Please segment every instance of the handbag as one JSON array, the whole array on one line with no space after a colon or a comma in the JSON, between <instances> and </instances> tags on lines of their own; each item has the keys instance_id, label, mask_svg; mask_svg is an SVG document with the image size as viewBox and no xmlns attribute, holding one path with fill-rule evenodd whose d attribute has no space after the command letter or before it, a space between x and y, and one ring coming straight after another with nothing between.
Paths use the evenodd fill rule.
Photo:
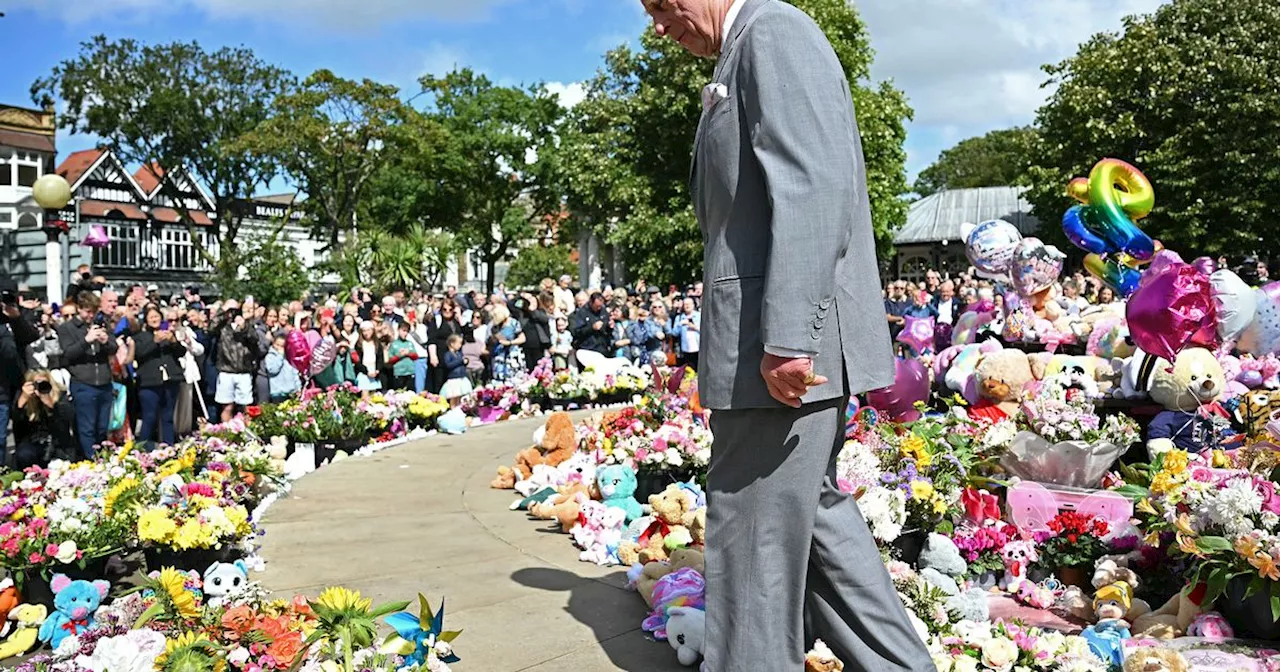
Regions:
<instances>
[{"instance_id":1,"label":"handbag","mask_svg":"<svg viewBox=\"0 0 1280 672\"><path fill-rule=\"evenodd\" d=\"M108 431L119 431L123 429L126 423L127 411L127 389L122 383L116 382L112 382L113 394L113 400Z\"/></svg>"}]
</instances>

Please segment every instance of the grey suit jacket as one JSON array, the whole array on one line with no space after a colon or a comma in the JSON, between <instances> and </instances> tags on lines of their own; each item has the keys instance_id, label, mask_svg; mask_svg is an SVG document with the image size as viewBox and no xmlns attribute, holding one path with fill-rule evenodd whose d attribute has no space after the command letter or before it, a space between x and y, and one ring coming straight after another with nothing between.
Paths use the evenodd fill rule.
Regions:
<instances>
[{"instance_id":1,"label":"grey suit jacket","mask_svg":"<svg viewBox=\"0 0 1280 672\"><path fill-rule=\"evenodd\" d=\"M878 272L862 152L849 86L837 57L819 27L805 13L780 0L747 0L732 26L718 63L714 82L725 86L728 95L704 110L696 137L690 188L704 243L704 296L699 387L702 404L715 410L777 407L758 371L766 347L816 353L815 370L831 381L804 396L806 404L887 386L894 381L894 367Z\"/></svg>"}]
</instances>

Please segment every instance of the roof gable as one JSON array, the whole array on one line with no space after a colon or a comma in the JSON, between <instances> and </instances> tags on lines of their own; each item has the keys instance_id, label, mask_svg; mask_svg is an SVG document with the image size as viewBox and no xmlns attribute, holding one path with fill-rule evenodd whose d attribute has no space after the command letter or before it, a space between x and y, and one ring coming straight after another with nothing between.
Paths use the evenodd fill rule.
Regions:
<instances>
[{"instance_id":1,"label":"roof gable","mask_svg":"<svg viewBox=\"0 0 1280 672\"><path fill-rule=\"evenodd\" d=\"M77 188L82 178L109 153L104 149L88 149L75 152L67 156L55 170L56 174L60 175L70 184L73 191Z\"/></svg>"}]
</instances>

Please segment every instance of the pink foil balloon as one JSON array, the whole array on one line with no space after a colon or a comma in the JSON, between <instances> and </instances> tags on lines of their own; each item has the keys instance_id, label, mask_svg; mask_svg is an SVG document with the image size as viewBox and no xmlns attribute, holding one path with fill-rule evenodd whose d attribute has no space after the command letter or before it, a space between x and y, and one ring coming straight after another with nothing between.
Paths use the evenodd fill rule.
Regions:
<instances>
[{"instance_id":1,"label":"pink foil balloon","mask_svg":"<svg viewBox=\"0 0 1280 672\"><path fill-rule=\"evenodd\" d=\"M1212 275L1217 269L1217 264L1215 260L1210 257L1202 256L1193 260L1192 265L1193 266L1202 273L1206 275Z\"/></svg>"},{"instance_id":2,"label":"pink foil balloon","mask_svg":"<svg viewBox=\"0 0 1280 672\"><path fill-rule=\"evenodd\" d=\"M309 375L312 351L312 347L303 331L295 329L289 333L286 339L285 353L287 361L304 376Z\"/></svg>"},{"instance_id":3,"label":"pink foil balloon","mask_svg":"<svg viewBox=\"0 0 1280 672\"><path fill-rule=\"evenodd\" d=\"M928 372L920 360L897 358L896 363L896 372L895 381L892 386L879 390L867 392L867 405L888 416L890 420L898 422L910 422L920 418L920 413L915 407L915 403L927 401L930 385Z\"/></svg>"},{"instance_id":4,"label":"pink foil balloon","mask_svg":"<svg viewBox=\"0 0 1280 672\"><path fill-rule=\"evenodd\" d=\"M919 318L907 316L904 328L897 337L897 341L908 346L914 354L918 355L934 351L934 341L935 321L933 317Z\"/></svg>"},{"instance_id":5,"label":"pink foil balloon","mask_svg":"<svg viewBox=\"0 0 1280 672\"><path fill-rule=\"evenodd\" d=\"M1161 252L1153 261L1150 268L1143 276L1139 287L1130 298L1127 306L1126 319L1135 345L1147 353L1172 361L1182 349L1192 344L1216 347L1218 338L1216 330L1216 309L1212 296L1212 288L1208 277L1192 266L1173 259Z\"/></svg>"}]
</instances>

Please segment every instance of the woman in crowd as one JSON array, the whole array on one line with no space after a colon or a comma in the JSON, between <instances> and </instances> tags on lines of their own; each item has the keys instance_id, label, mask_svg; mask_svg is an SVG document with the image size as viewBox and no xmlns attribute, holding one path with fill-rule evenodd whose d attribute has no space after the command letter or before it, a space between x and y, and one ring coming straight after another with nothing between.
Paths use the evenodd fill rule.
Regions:
<instances>
[{"instance_id":1,"label":"woman in crowd","mask_svg":"<svg viewBox=\"0 0 1280 672\"><path fill-rule=\"evenodd\" d=\"M57 333L52 309L46 305L40 315L40 319L37 329L39 337L27 346L26 359L26 365L29 370L40 369L48 369L62 383L70 382L66 370L57 373L62 367L62 352Z\"/></svg>"},{"instance_id":2,"label":"woman in crowd","mask_svg":"<svg viewBox=\"0 0 1280 672\"><path fill-rule=\"evenodd\" d=\"M489 340L492 357L492 379L498 381L505 381L511 379L524 370L523 345L527 339L518 322L512 318L508 309L503 304L494 307L491 313L492 322Z\"/></svg>"},{"instance_id":3,"label":"woman in crowd","mask_svg":"<svg viewBox=\"0 0 1280 672\"><path fill-rule=\"evenodd\" d=\"M431 336L428 324L433 320L434 312L429 304L423 303L418 305L417 309L409 313L409 321L411 328L410 339L414 346L417 356L415 362L413 391L420 393L428 389Z\"/></svg>"},{"instance_id":4,"label":"woman in crowd","mask_svg":"<svg viewBox=\"0 0 1280 672\"><path fill-rule=\"evenodd\" d=\"M269 386L270 390L269 399L271 403L279 403L297 392L301 389L301 381L298 372L287 360L285 352L286 337L279 333L274 339L264 360L264 366L269 378Z\"/></svg>"},{"instance_id":5,"label":"woman in crowd","mask_svg":"<svg viewBox=\"0 0 1280 672\"><path fill-rule=\"evenodd\" d=\"M1108 286L1102 286L1098 291L1096 304L1100 306L1110 306L1116 302L1116 298L1114 290Z\"/></svg>"},{"instance_id":6,"label":"woman in crowd","mask_svg":"<svg viewBox=\"0 0 1280 672\"><path fill-rule=\"evenodd\" d=\"M352 312L344 311L340 327L340 337L346 341L348 346L354 346L358 339L359 333L357 319L356 315Z\"/></svg>"},{"instance_id":7,"label":"woman in crowd","mask_svg":"<svg viewBox=\"0 0 1280 672\"><path fill-rule=\"evenodd\" d=\"M350 355L356 374L356 384L363 390L376 390L381 389L379 376L385 365L384 349L375 332L375 325L373 321L365 321L360 324L357 342L350 350Z\"/></svg>"},{"instance_id":8,"label":"woman in crowd","mask_svg":"<svg viewBox=\"0 0 1280 672\"><path fill-rule=\"evenodd\" d=\"M548 292L542 292L536 297L526 293L525 298L529 303L524 326L526 337L524 348L525 362L527 367L531 369L547 355L551 342L551 334L550 315L554 310L554 295Z\"/></svg>"},{"instance_id":9,"label":"woman in crowd","mask_svg":"<svg viewBox=\"0 0 1280 672\"><path fill-rule=\"evenodd\" d=\"M206 418L199 392L202 378L200 362L205 352L204 346L190 323L183 319L181 311L171 308L167 317L177 341L186 351L179 360L182 373L182 380L179 386L174 419L175 436L180 437L188 434L195 429L197 417Z\"/></svg>"},{"instance_id":10,"label":"woman in crowd","mask_svg":"<svg viewBox=\"0 0 1280 672\"><path fill-rule=\"evenodd\" d=\"M610 328L612 335L613 353L614 357L630 359L632 341L628 335L628 329L630 322L625 318L622 305L616 304L609 312L610 318Z\"/></svg>"},{"instance_id":11,"label":"woman in crowd","mask_svg":"<svg viewBox=\"0 0 1280 672\"><path fill-rule=\"evenodd\" d=\"M458 305L452 299L443 301L440 309L440 313L434 321L428 323L430 335L429 360L430 391L438 394L446 381L446 375L441 365L441 358L448 348L447 343L450 335L462 335L463 331Z\"/></svg>"},{"instance_id":12,"label":"woman in crowd","mask_svg":"<svg viewBox=\"0 0 1280 672\"><path fill-rule=\"evenodd\" d=\"M142 422L138 437L141 442L152 442L158 437L161 442L171 445L175 442L174 417L180 383L184 382L183 370L178 361L188 352L177 339L170 325L155 306L148 306L143 317L144 325L135 338L135 356Z\"/></svg>"},{"instance_id":13,"label":"woman in crowd","mask_svg":"<svg viewBox=\"0 0 1280 672\"><path fill-rule=\"evenodd\" d=\"M46 466L53 460L79 461L83 457L72 431L75 421L75 409L65 396L63 388L46 369L33 369L27 373L12 416L15 447L15 466L20 471L32 466Z\"/></svg>"}]
</instances>

